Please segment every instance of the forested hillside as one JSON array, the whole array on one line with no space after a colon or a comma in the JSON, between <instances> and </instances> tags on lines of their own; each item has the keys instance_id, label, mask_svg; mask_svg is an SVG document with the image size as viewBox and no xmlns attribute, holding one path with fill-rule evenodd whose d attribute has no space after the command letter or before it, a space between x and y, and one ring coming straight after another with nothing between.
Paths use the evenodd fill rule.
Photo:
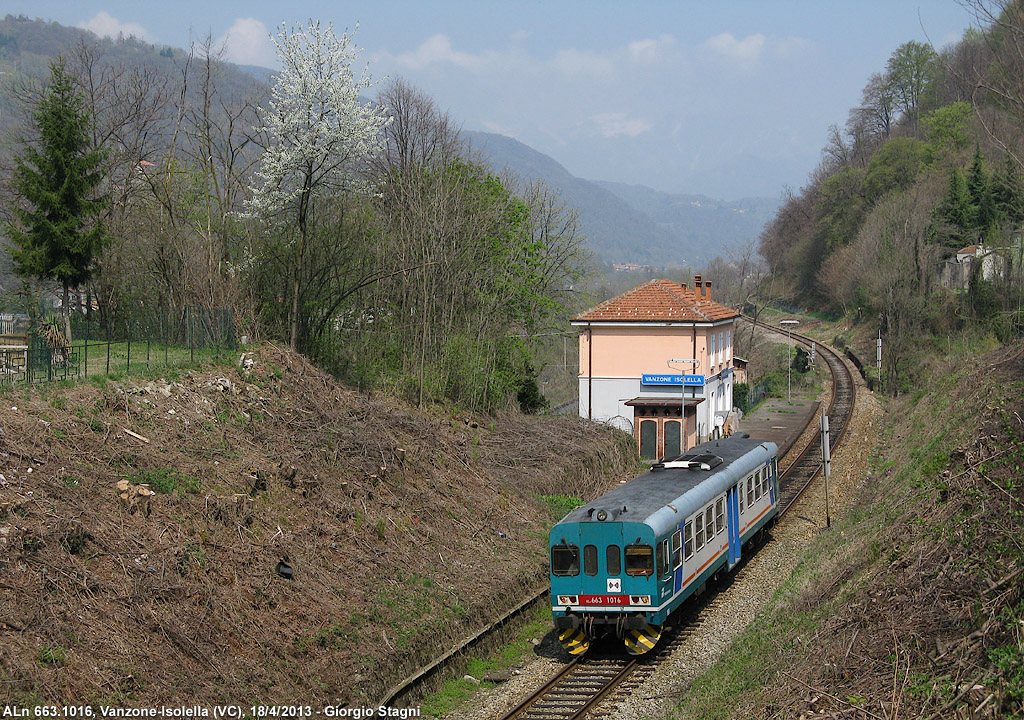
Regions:
<instances>
[{"instance_id":1,"label":"forested hillside","mask_svg":"<svg viewBox=\"0 0 1024 720\"><path fill-rule=\"evenodd\" d=\"M544 405L536 384L535 338L562 321L569 291L589 261L575 216L555 191L539 182L507 187L492 169L475 160L452 120L436 108L431 98L398 80L379 85L363 75L353 40L315 24L282 32L277 39L284 69L269 86L221 60L211 42L199 42L186 52L129 39L103 40L85 32L9 15L0 25L0 50L6 130L0 160L1 218L17 277L2 278L4 309L38 316L49 300L70 288L81 308L108 331L185 314L188 308L231 309L239 335L282 340L358 388L390 391L420 405L443 401L490 412L514 404L530 412ZM103 158L96 178L75 179L101 210L94 214L58 201L48 171L89 152ZM48 140L55 122L84 129L73 150ZM103 240L84 253L81 238L99 228ZM57 234L47 212L65 214ZM58 80L67 76L72 88L64 93Z\"/></svg>"},{"instance_id":2,"label":"forested hillside","mask_svg":"<svg viewBox=\"0 0 1024 720\"><path fill-rule=\"evenodd\" d=\"M846 125L833 127L820 165L800 192L789 197L760 238L760 251L769 264L773 289L795 302L853 316L880 329L884 342L883 370L892 391L912 386L916 368L929 344L920 338L947 338L962 331L992 332L1002 341L1019 335L1023 329L1021 228L1024 221L1024 186L1020 177L1024 160L1024 6L1019 2L970 0L963 5L973 13L977 25L956 45L938 49L913 41L900 46L864 87L862 103L851 110Z\"/></svg>"}]
</instances>

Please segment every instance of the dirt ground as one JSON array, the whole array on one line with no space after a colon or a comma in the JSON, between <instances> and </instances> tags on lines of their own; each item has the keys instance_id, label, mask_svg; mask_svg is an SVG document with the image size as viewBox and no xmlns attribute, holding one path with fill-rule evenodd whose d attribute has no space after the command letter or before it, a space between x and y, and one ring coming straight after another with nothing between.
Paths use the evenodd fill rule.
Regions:
<instances>
[{"instance_id":1,"label":"dirt ground","mask_svg":"<svg viewBox=\"0 0 1024 720\"><path fill-rule=\"evenodd\" d=\"M0 397L0 704L77 703L124 706L266 702L318 704L375 701L385 688L545 580L544 539L560 496L589 497L633 473L632 444L620 434L567 418L422 414L389 400L367 398L340 386L296 355L270 345L241 355L238 365L185 372L179 375L7 390Z\"/></svg>"}]
</instances>

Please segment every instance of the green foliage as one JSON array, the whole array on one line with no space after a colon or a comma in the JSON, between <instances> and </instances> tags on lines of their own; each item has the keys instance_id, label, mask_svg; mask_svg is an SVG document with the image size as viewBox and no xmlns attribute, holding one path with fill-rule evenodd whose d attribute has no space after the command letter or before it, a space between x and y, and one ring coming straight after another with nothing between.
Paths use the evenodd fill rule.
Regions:
<instances>
[{"instance_id":1,"label":"green foliage","mask_svg":"<svg viewBox=\"0 0 1024 720\"><path fill-rule=\"evenodd\" d=\"M867 172L864 168L849 165L843 167L822 182L819 189L820 198L815 211L827 237L827 246L830 251L850 243L856 235L863 221L867 207L865 195L865 183Z\"/></svg>"},{"instance_id":2,"label":"green foliage","mask_svg":"<svg viewBox=\"0 0 1024 720\"><path fill-rule=\"evenodd\" d=\"M37 653L36 658L40 664L54 666L59 666L65 663L67 658L67 650L60 646L42 646Z\"/></svg>"},{"instance_id":3,"label":"green foliage","mask_svg":"<svg viewBox=\"0 0 1024 720\"><path fill-rule=\"evenodd\" d=\"M201 488L201 484L198 478L182 473L175 469L161 469L159 470L148 470L132 475L127 478L132 484L148 484L154 491L164 493L178 492L180 494L197 494Z\"/></svg>"},{"instance_id":4,"label":"green foliage","mask_svg":"<svg viewBox=\"0 0 1024 720\"><path fill-rule=\"evenodd\" d=\"M927 143L910 137L898 137L890 140L873 155L869 164L864 182L864 192L869 202L874 202L890 191L907 189L914 181L923 167L927 156Z\"/></svg>"},{"instance_id":5,"label":"green foliage","mask_svg":"<svg viewBox=\"0 0 1024 720\"><path fill-rule=\"evenodd\" d=\"M63 57L51 64L50 82L33 115L32 126L38 137L36 143L26 143L15 161L12 187L23 202L13 208L15 221L6 227L12 246L12 258L15 270L20 276L58 280L66 291L89 280L95 269L95 261L105 242L105 231L99 217L107 202L100 194L102 152L90 146L90 117L65 68Z\"/></svg>"},{"instance_id":6,"label":"green foliage","mask_svg":"<svg viewBox=\"0 0 1024 720\"><path fill-rule=\"evenodd\" d=\"M969 121L974 113L974 108L968 103L960 101L937 109L922 119L922 123L928 140L936 150L958 150L967 147L969 140L968 129Z\"/></svg>"},{"instance_id":7,"label":"green foliage","mask_svg":"<svg viewBox=\"0 0 1024 720\"><path fill-rule=\"evenodd\" d=\"M904 118L912 123L916 123L920 115L924 99L932 90L938 72L938 56L929 44L913 41L909 41L899 46L889 58L886 68L886 79L892 95L895 108L903 114Z\"/></svg>"},{"instance_id":8,"label":"green foliage","mask_svg":"<svg viewBox=\"0 0 1024 720\"><path fill-rule=\"evenodd\" d=\"M576 508L583 504L583 500L579 498L557 495L541 495L536 498L547 507L550 516L555 520L559 520Z\"/></svg>"},{"instance_id":9,"label":"green foliage","mask_svg":"<svg viewBox=\"0 0 1024 720\"><path fill-rule=\"evenodd\" d=\"M968 231L972 226L973 211L965 177L959 169L955 168L950 172L950 179L946 194L942 201L933 212L933 237L950 251L955 251L964 246Z\"/></svg>"}]
</instances>

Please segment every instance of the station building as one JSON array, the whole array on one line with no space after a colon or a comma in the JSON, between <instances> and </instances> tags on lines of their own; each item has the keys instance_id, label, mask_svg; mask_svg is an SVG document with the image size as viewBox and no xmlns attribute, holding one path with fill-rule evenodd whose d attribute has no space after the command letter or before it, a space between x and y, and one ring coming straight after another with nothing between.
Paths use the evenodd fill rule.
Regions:
<instances>
[{"instance_id":1,"label":"station building","mask_svg":"<svg viewBox=\"0 0 1024 720\"><path fill-rule=\"evenodd\" d=\"M665 279L654 279L585 311L574 317L571 324L579 330L579 410L581 417L611 424L633 434L641 457L650 459L673 456L720 433L733 402L733 342L738 312L711 300L711 282L694 276L694 288Z\"/></svg>"}]
</instances>

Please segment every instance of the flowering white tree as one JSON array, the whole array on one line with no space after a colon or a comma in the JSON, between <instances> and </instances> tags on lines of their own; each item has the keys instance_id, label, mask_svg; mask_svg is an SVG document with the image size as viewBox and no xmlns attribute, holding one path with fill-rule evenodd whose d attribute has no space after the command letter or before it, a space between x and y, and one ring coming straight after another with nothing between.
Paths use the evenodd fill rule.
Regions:
<instances>
[{"instance_id":1,"label":"flowering white tree","mask_svg":"<svg viewBox=\"0 0 1024 720\"><path fill-rule=\"evenodd\" d=\"M264 217L287 215L297 221L298 231L293 250L289 343L293 350L297 345L302 273L311 213L317 198L356 185L355 172L361 164L379 151L382 141L382 131L390 120L380 107L362 103L358 93L372 85L366 67L357 78L352 67L359 54L348 34L335 35L332 25L322 30L319 21L310 21L307 29L282 27L278 35L272 39L282 66L275 79L267 108L260 110L261 128L266 143L249 206L254 213Z\"/></svg>"}]
</instances>

